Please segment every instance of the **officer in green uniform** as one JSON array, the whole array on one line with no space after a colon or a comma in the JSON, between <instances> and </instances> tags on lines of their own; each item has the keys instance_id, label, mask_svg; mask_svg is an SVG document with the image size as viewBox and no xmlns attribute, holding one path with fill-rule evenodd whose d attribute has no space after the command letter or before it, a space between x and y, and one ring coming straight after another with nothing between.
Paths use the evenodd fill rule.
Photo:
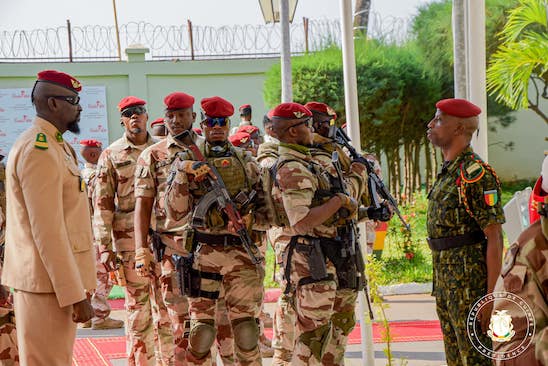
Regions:
<instances>
[{"instance_id":1,"label":"officer in green uniform","mask_svg":"<svg viewBox=\"0 0 548 366\"><path fill-rule=\"evenodd\" d=\"M437 311L443 331L447 365L491 365L491 360L479 353L469 339L466 323L468 315L474 303L488 293L492 292L501 269L502 253L502 232L501 225L505 220L500 201L501 187L494 170L475 153L470 146L472 135L478 128L480 108L463 99L446 99L438 102L435 117L429 122L427 134L429 140L443 152L444 164L428 196L427 228L433 261L433 294L436 298ZM481 323L476 327L482 344L489 345L490 341L486 334L493 303L485 305L478 317Z\"/></svg>"}]
</instances>

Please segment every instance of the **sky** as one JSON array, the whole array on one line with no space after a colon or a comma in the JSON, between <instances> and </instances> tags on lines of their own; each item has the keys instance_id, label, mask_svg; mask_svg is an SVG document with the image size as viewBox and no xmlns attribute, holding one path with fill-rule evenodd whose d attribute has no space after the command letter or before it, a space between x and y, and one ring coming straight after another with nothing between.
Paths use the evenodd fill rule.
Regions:
<instances>
[{"instance_id":1,"label":"sky","mask_svg":"<svg viewBox=\"0 0 548 366\"><path fill-rule=\"evenodd\" d=\"M143 21L160 25L174 25L184 23L188 18L196 25L260 24L264 22L257 0L116 0L119 24L138 21ZM66 25L66 20L70 19L72 26L95 25L109 25L114 23L113 12L113 0L0 0L0 31L21 30L56 27ZM294 19L301 19L305 16L312 19L340 19L340 0L299 0ZM415 14L418 7L434 0L372 0L372 10L376 12L383 18L393 17L408 18Z\"/></svg>"}]
</instances>

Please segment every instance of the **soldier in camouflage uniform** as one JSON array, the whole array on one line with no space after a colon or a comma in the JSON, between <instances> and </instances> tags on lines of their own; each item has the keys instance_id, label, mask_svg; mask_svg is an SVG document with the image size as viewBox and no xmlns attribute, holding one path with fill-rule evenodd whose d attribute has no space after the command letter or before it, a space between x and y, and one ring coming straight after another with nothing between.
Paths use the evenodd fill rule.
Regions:
<instances>
[{"instance_id":1,"label":"soldier in camouflage uniform","mask_svg":"<svg viewBox=\"0 0 548 366\"><path fill-rule=\"evenodd\" d=\"M148 245L149 228L152 233L155 256L161 260L161 275L160 280L162 296L171 320L175 346L174 357L175 365L184 365L188 339L189 326L188 301L182 294L178 283L172 255L188 256L187 243L187 238L181 230L186 220L174 220L166 216L165 205L165 194L167 180L171 164L176 158L176 154L188 150L185 146L177 137L181 134L188 133L190 138L198 145L203 145L203 139L190 130L196 115L193 109L194 97L181 92L174 92L165 97L164 102L166 107L165 118L165 124L169 133L165 139L145 149L139 157L135 174L135 188L136 206L135 213L136 267L138 274L144 277L148 276L151 269L152 255Z\"/></svg>"},{"instance_id":2,"label":"soldier in camouflage uniform","mask_svg":"<svg viewBox=\"0 0 548 366\"><path fill-rule=\"evenodd\" d=\"M94 318L82 324L82 328L105 329L115 329L123 327L124 323L123 321L110 318L111 308L108 302L108 297L113 286L109 273L101 262L100 258L99 247L95 245L96 255L97 287L92 297L91 302L94 312ZM97 163L102 150L102 143L96 140L80 140L80 153L85 162L84 167L81 171L82 177L86 185L90 207L90 214L93 219L93 205L92 201L96 176Z\"/></svg>"},{"instance_id":3,"label":"soldier in camouflage uniform","mask_svg":"<svg viewBox=\"0 0 548 366\"><path fill-rule=\"evenodd\" d=\"M334 193L331 180L337 174L332 164L329 169L314 161L310 151L313 142L312 125L312 113L302 105L295 103L283 103L274 109L271 117L275 134L280 140L278 160L272 194L275 210L279 207L287 214L279 240L288 243L283 254L284 268L284 279L288 282L284 293L294 292L294 304L297 316L296 327L296 342L291 365L318 365L327 362L333 364L334 360L323 361L326 349L330 344L333 333L332 324L335 316L334 309L337 304L337 280L335 264L328 257L327 252L339 247L337 227L356 217L358 205L357 200L361 195L360 185L354 183L364 181L360 174L354 174L355 179L347 180L350 196L343 193ZM353 326L352 320L342 313L339 326ZM352 171L363 172L366 168L357 163L353 163Z\"/></svg>"},{"instance_id":4,"label":"soldier in camouflage uniform","mask_svg":"<svg viewBox=\"0 0 548 366\"><path fill-rule=\"evenodd\" d=\"M159 275L159 267L147 279L137 275L135 268L135 238L133 221L135 207L134 184L134 175L139 155L148 147L156 142L148 133L146 127L148 117L144 100L130 96L122 99L117 106L121 114L120 120L124 127L124 135L109 146L101 155L98 165L94 194L94 233L96 244L100 252L101 262L105 268L112 271L120 265L125 279L125 305L127 313L128 355L128 365L147 365L151 366L159 364L170 365L172 361L173 339L165 306L160 296Z\"/></svg>"},{"instance_id":5,"label":"soldier in camouflage uniform","mask_svg":"<svg viewBox=\"0 0 548 366\"><path fill-rule=\"evenodd\" d=\"M473 133L477 130L481 109L464 99L445 99L436 104L437 110L433 119L429 122L427 136L433 144L441 149L445 162L428 196L427 226L429 246L432 250L433 268L433 294L436 298L437 311L443 332L446 357L449 366L464 365L491 365L491 360L480 354L469 340L466 323L468 315L474 303L488 293L492 292L500 271L502 259L502 234L501 225L505 220L500 201L501 190L499 181L493 169L472 151L470 144ZM482 323L477 327L479 338L483 344L490 344L490 340L486 335L492 307L491 303L484 307L482 312L478 317Z\"/></svg>"},{"instance_id":6,"label":"soldier in camouflage uniform","mask_svg":"<svg viewBox=\"0 0 548 366\"><path fill-rule=\"evenodd\" d=\"M4 286L0 285L0 365L9 366L14 366L19 365L18 348L12 297L9 288ZM4 156L0 154L0 275L1 275L3 264L3 257L5 241L6 205L5 182L5 167L2 161Z\"/></svg>"},{"instance_id":7,"label":"soldier in camouflage uniform","mask_svg":"<svg viewBox=\"0 0 548 366\"><path fill-rule=\"evenodd\" d=\"M525 230L510 247L507 251L501 273L495 286L495 292L509 292L517 295L527 303L531 309L535 324L535 332L532 343L516 357L508 360L496 360L496 366L517 366L521 365L536 366L548 366L548 242L548 168L538 180L532 192L532 202L536 212L540 213L540 218ZM493 341L493 350L497 352L506 352L511 353L520 347L527 336L528 321L523 309L514 302L499 297L495 302L493 309L495 315L501 312L510 316L515 333L512 338L503 342ZM548 162L548 156L544 161Z\"/></svg>"},{"instance_id":8,"label":"soldier in camouflage uniform","mask_svg":"<svg viewBox=\"0 0 548 366\"><path fill-rule=\"evenodd\" d=\"M185 229L186 237L192 236L192 268L187 263L184 271L190 271L194 283L198 283L191 291L190 298L191 327L187 357L188 365L211 365L210 349L215 338L216 303L222 289L234 335L235 354L239 365L261 365L261 356L258 345L259 329L257 321L263 296L264 263L255 266L244 248L240 237L235 235L232 223L221 209L213 201L211 207L201 206L209 201L207 176L214 176L210 166L215 166L233 201L238 193L251 197L253 190L260 192L260 176L258 166L249 153L232 146L227 139L229 128L229 117L235 112L231 103L219 97L203 98L201 105L205 116L201 124L207 142L201 149L195 148L181 156L172 166L173 178L166 197L166 205L169 218L175 220L194 218ZM254 201L239 209L247 228L251 227L256 216L254 206L260 204ZM204 215L197 224L197 216L203 207ZM254 254L260 256L258 249L254 247Z\"/></svg>"}]
</instances>

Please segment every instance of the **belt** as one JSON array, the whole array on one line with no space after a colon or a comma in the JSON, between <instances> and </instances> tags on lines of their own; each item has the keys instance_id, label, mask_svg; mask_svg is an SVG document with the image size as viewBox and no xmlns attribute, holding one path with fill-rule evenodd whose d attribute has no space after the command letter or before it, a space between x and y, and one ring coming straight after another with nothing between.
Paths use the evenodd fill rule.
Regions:
<instances>
[{"instance_id":1,"label":"belt","mask_svg":"<svg viewBox=\"0 0 548 366\"><path fill-rule=\"evenodd\" d=\"M195 231L194 236L194 240L197 242L204 243L210 245L218 245L231 246L242 245L242 242L239 236L236 236L228 234L224 234L218 235L202 233L202 232Z\"/></svg>"},{"instance_id":2,"label":"belt","mask_svg":"<svg viewBox=\"0 0 548 366\"><path fill-rule=\"evenodd\" d=\"M428 243L431 250L436 250L438 251L450 249L457 248L478 243L486 240L484 232L480 231L475 231L456 236L439 238L431 239L433 238L427 238Z\"/></svg>"}]
</instances>

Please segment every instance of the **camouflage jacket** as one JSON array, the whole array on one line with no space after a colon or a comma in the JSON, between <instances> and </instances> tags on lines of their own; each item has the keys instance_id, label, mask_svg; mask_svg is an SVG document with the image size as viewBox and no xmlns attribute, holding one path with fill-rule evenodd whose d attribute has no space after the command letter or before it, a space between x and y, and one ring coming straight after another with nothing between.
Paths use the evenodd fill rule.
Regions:
<instances>
[{"instance_id":1,"label":"camouflage jacket","mask_svg":"<svg viewBox=\"0 0 548 366\"><path fill-rule=\"evenodd\" d=\"M315 202L315 196L318 190L328 190L331 188L326 173L329 174L322 165L314 161L309 149L303 146L285 144L281 143L278 150L280 156L274 184L272 190L273 199L283 206L288 219L290 226L284 227L279 239L289 241L292 236L298 235L292 227L308 215L311 208L322 203L320 202ZM322 237L333 238L338 234L335 226L322 224L310 230L304 234L314 237Z\"/></svg>"},{"instance_id":2,"label":"camouflage jacket","mask_svg":"<svg viewBox=\"0 0 548 366\"><path fill-rule=\"evenodd\" d=\"M96 176L96 172L97 164L85 163L84 167L81 171L82 177L86 185L87 189L88 198L90 205L90 211L93 216L93 205L92 201L93 197L94 185Z\"/></svg>"},{"instance_id":3,"label":"camouflage jacket","mask_svg":"<svg viewBox=\"0 0 548 366\"><path fill-rule=\"evenodd\" d=\"M207 142L200 150L210 165L214 166L221 177L232 199L240 192L247 194L252 190L256 191L257 195L253 203L246 208L245 212L239 211L242 216L249 215L250 221L250 226L261 228L263 215L255 215L262 202L262 191L259 166L249 152L229 144L215 152ZM206 183L197 183L188 179L187 173L181 171L173 172L174 178L168 189L165 204L168 218L187 224L185 228L190 229L190 219L193 212L200 203L207 191ZM231 234L227 229L228 218L215 204L206 213L207 227L196 228L201 232L218 235ZM190 151L180 156L182 160L199 160Z\"/></svg>"},{"instance_id":4,"label":"camouflage jacket","mask_svg":"<svg viewBox=\"0 0 548 366\"><path fill-rule=\"evenodd\" d=\"M518 296L525 301L532 311L530 315L534 320L536 330L532 345L515 359L521 365L535 365L534 357L536 344L537 361L542 361L542 365L548 365L548 345L545 340L539 339L545 335L548 323L548 242L540 230L540 225L526 229L537 231L533 239L521 244L515 243L511 245L506 254L501 273L494 288L494 292L509 292ZM506 342L493 342L493 347L496 352L510 352L520 347L523 340L527 338L531 325L522 307L517 304L522 302L509 301L501 298L496 300L493 309L493 318L497 315L510 315L515 335ZM514 365L510 362L500 362L496 365Z\"/></svg>"},{"instance_id":5,"label":"camouflage jacket","mask_svg":"<svg viewBox=\"0 0 548 366\"><path fill-rule=\"evenodd\" d=\"M179 250L185 247L186 236L182 235L183 228L187 222L184 218L177 220L167 217L165 206L165 194L167 186L167 181L172 163L176 158L176 154L180 152L184 152L189 150L182 143L176 140L169 134L165 139L149 147L143 151L139 157L135 174L135 197L146 197L155 199L152 213L151 228L160 234L161 241L171 248ZM191 135L193 140L197 146L203 148L204 139L191 131Z\"/></svg>"},{"instance_id":6,"label":"camouflage jacket","mask_svg":"<svg viewBox=\"0 0 548 366\"><path fill-rule=\"evenodd\" d=\"M278 158L278 151L279 141L274 141L274 138L270 137L271 141L265 142L260 145L259 146L256 159L259 164L262 168L270 168L274 165Z\"/></svg>"},{"instance_id":7,"label":"camouflage jacket","mask_svg":"<svg viewBox=\"0 0 548 366\"><path fill-rule=\"evenodd\" d=\"M134 184L134 175L137 164L137 159L146 147L153 145L156 141L149 135L145 144L137 146L130 142L125 134L121 138L115 141L103 151L98 162L97 175L95 179L95 186L93 195L94 213L93 225L95 241L101 251L113 250L113 240L115 250L119 252L135 250L134 233L134 211L135 207Z\"/></svg>"},{"instance_id":8,"label":"camouflage jacket","mask_svg":"<svg viewBox=\"0 0 548 366\"><path fill-rule=\"evenodd\" d=\"M453 161L445 162L433 186L428 195L427 228L429 238L439 238L456 236L471 232L481 231L491 224L501 224L505 222L504 214L500 203L501 189L499 181L491 167L477 156L469 146Z\"/></svg>"}]
</instances>

